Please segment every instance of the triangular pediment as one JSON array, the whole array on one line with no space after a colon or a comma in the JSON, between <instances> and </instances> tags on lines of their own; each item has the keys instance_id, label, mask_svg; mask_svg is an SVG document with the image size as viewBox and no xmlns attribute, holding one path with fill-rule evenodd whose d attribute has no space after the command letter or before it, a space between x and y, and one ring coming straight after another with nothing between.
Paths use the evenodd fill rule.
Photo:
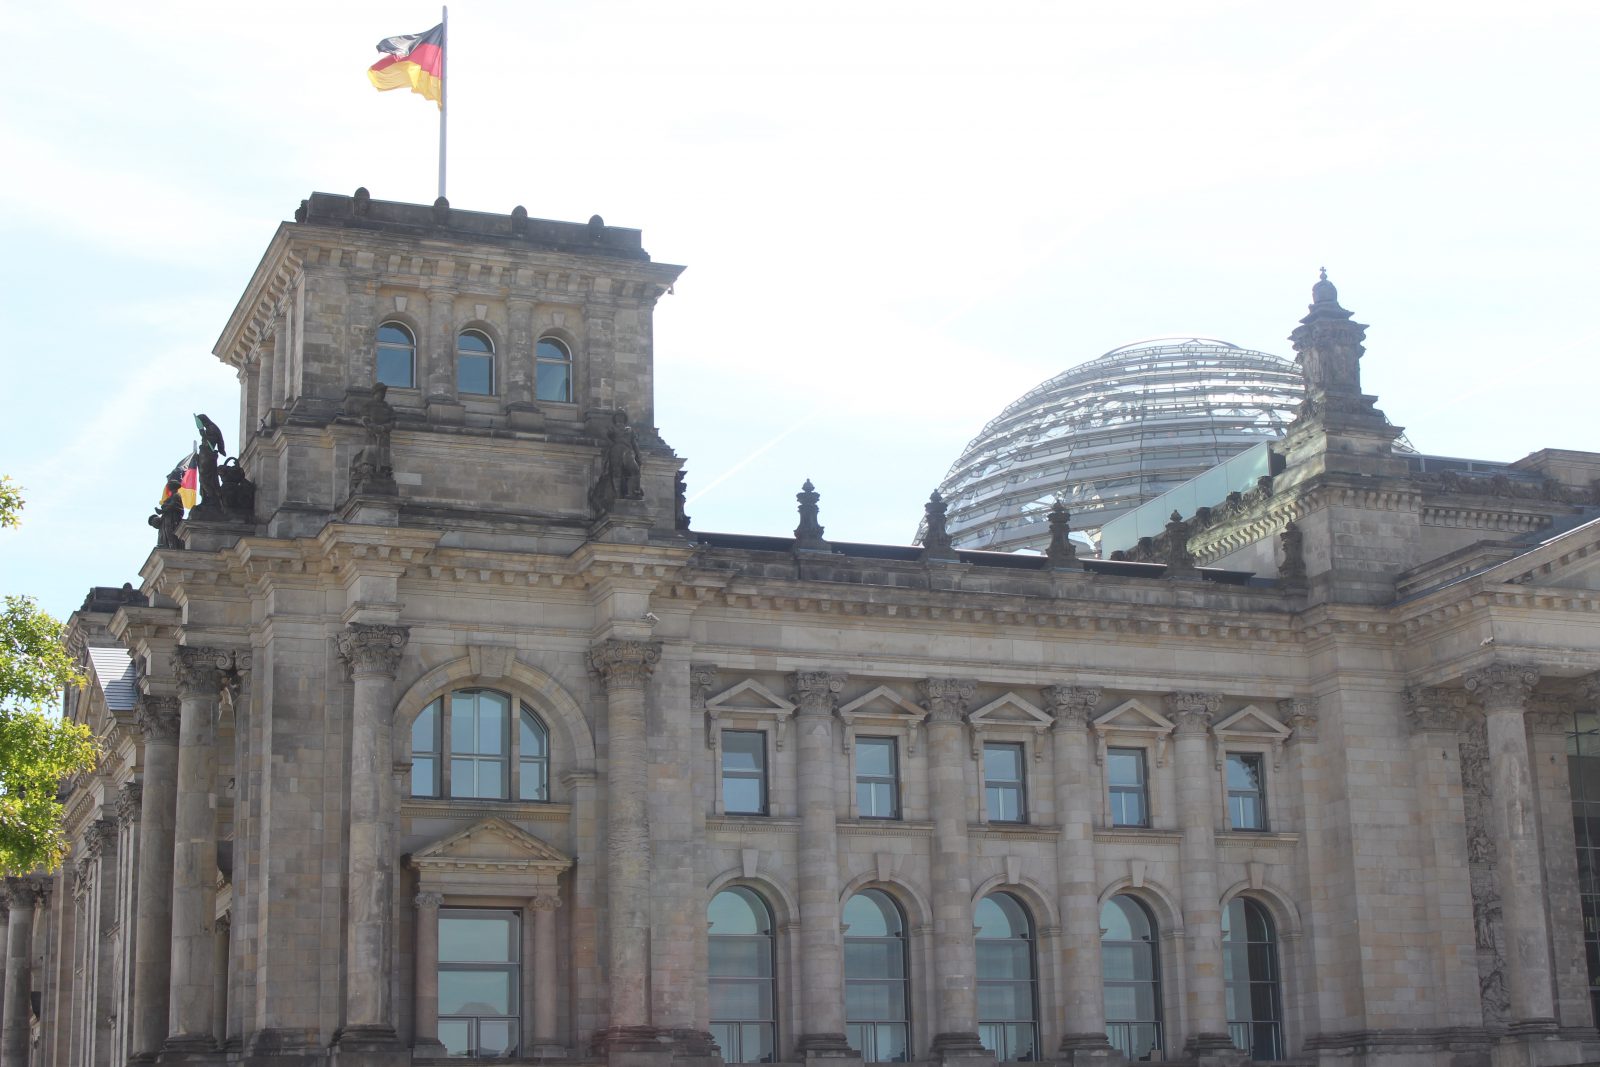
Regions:
<instances>
[{"instance_id":1,"label":"triangular pediment","mask_svg":"<svg viewBox=\"0 0 1600 1067\"><path fill-rule=\"evenodd\" d=\"M1051 727L1054 721L1050 715L1015 693L1009 692L970 714L967 719L975 726L988 725L1023 725L1041 729Z\"/></svg>"},{"instance_id":2,"label":"triangular pediment","mask_svg":"<svg viewBox=\"0 0 1600 1067\"><path fill-rule=\"evenodd\" d=\"M1146 733L1168 734L1175 729L1175 724L1161 714L1137 699L1130 699L1095 718L1092 724L1096 731L1103 734L1110 731L1132 731Z\"/></svg>"},{"instance_id":3,"label":"triangular pediment","mask_svg":"<svg viewBox=\"0 0 1600 1067\"><path fill-rule=\"evenodd\" d=\"M748 678L706 701L707 711L712 713L731 712L787 715L796 711L796 705L780 696L753 678Z\"/></svg>"},{"instance_id":4,"label":"triangular pediment","mask_svg":"<svg viewBox=\"0 0 1600 1067\"><path fill-rule=\"evenodd\" d=\"M1534 588L1600 590L1600 520L1596 520L1557 535L1535 547L1487 570L1483 576L1490 582L1502 582Z\"/></svg>"},{"instance_id":5,"label":"triangular pediment","mask_svg":"<svg viewBox=\"0 0 1600 1067\"><path fill-rule=\"evenodd\" d=\"M927 716L926 710L900 695L886 685L881 685L839 707L838 714L848 722L855 716L876 717L911 717L920 720Z\"/></svg>"},{"instance_id":6,"label":"triangular pediment","mask_svg":"<svg viewBox=\"0 0 1600 1067\"><path fill-rule=\"evenodd\" d=\"M1290 736L1291 730L1254 705L1248 705L1213 726L1213 732L1219 737L1255 738L1265 741L1282 741Z\"/></svg>"},{"instance_id":7,"label":"triangular pediment","mask_svg":"<svg viewBox=\"0 0 1600 1067\"><path fill-rule=\"evenodd\" d=\"M477 866L565 869L572 865L572 859L555 847L501 818L490 816L412 853L411 864L420 869Z\"/></svg>"}]
</instances>

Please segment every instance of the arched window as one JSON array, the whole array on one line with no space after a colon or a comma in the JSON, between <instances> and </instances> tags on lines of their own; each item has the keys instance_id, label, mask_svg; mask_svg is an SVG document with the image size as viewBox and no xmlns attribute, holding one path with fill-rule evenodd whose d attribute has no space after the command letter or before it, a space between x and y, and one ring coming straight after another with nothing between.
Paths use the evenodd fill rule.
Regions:
<instances>
[{"instance_id":1,"label":"arched window","mask_svg":"<svg viewBox=\"0 0 1600 1067\"><path fill-rule=\"evenodd\" d=\"M517 731L511 731L511 697L490 689L462 689L432 701L412 723L412 796L426 797L549 800L548 730L531 708L520 706Z\"/></svg>"},{"instance_id":2,"label":"arched window","mask_svg":"<svg viewBox=\"0 0 1600 1067\"><path fill-rule=\"evenodd\" d=\"M907 952L904 919L898 907L886 893L871 888L855 895L847 902L843 912L846 1027L848 1041L865 1062L906 1061L909 1057L908 1025Z\"/></svg>"},{"instance_id":3,"label":"arched window","mask_svg":"<svg viewBox=\"0 0 1600 1067\"><path fill-rule=\"evenodd\" d=\"M711 1031L727 1063L773 1062L776 1057L776 1013L773 924L770 910L760 896L746 887L734 887L718 893L708 906L709 942L709 965L708 978Z\"/></svg>"},{"instance_id":4,"label":"arched window","mask_svg":"<svg viewBox=\"0 0 1600 1067\"><path fill-rule=\"evenodd\" d=\"M462 394L490 395L494 394L494 347L488 336L478 330L466 330L459 333L457 348L457 390Z\"/></svg>"},{"instance_id":5,"label":"arched window","mask_svg":"<svg viewBox=\"0 0 1600 1067\"><path fill-rule=\"evenodd\" d=\"M1110 1043L1131 1061L1157 1059L1163 1047L1159 961L1156 923L1146 907L1133 897L1118 894L1102 906L1100 920L1102 931L1102 974L1107 1032Z\"/></svg>"},{"instance_id":6,"label":"arched window","mask_svg":"<svg viewBox=\"0 0 1600 1067\"><path fill-rule=\"evenodd\" d=\"M405 388L415 388L415 366L416 346L414 337L410 329L398 322L388 321L380 325L377 336L376 365L376 381L390 387Z\"/></svg>"},{"instance_id":7,"label":"arched window","mask_svg":"<svg viewBox=\"0 0 1600 1067\"><path fill-rule=\"evenodd\" d=\"M1278 958L1274 924L1263 905L1249 898L1235 897L1222 914L1223 966L1229 1033L1235 1045L1248 1052L1252 1060L1277 1060L1283 1058L1282 1016Z\"/></svg>"},{"instance_id":8,"label":"arched window","mask_svg":"<svg viewBox=\"0 0 1600 1067\"><path fill-rule=\"evenodd\" d=\"M1027 911L1015 897L1002 892L982 898L975 911L977 965L978 1029L983 1046L994 1052L999 1061L1028 1061L1038 1059L1033 928Z\"/></svg>"},{"instance_id":9,"label":"arched window","mask_svg":"<svg viewBox=\"0 0 1600 1067\"><path fill-rule=\"evenodd\" d=\"M562 402L572 402L572 355L566 344L552 336L539 339L536 348L536 399L541 401Z\"/></svg>"}]
</instances>

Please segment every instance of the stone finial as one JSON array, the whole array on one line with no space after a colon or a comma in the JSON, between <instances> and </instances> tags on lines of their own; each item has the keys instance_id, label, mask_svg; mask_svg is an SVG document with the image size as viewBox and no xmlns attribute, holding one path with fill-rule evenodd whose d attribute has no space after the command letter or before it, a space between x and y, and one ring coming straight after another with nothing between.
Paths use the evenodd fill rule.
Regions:
<instances>
[{"instance_id":1,"label":"stone finial","mask_svg":"<svg viewBox=\"0 0 1600 1067\"><path fill-rule=\"evenodd\" d=\"M370 212L371 196L369 190L365 186L356 188L351 201L351 209L353 216L362 217L368 216Z\"/></svg>"},{"instance_id":2,"label":"stone finial","mask_svg":"<svg viewBox=\"0 0 1600 1067\"><path fill-rule=\"evenodd\" d=\"M601 676L608 689L627 688L642 688L652 673L661 653L661 643L656 642L616 639L608 639L591 648L589 655L590 669Z\"/></svg>"},{"instance_id":3,"label":"stone finial","mask_svg":"<svg viewBox=\"0 0 1600 1067\"><path fill-rule=\"evenodd\" d=\"M1434 687L1408 687L1404 695L1406 717L1412 733L1440 731L1454 733L1459 729L1466 701L1463 692Z\"/></svg>"},{"instance_id":4,"label":"stone finial","mask_svg":"<svg viewBox=\"0 0 1600 1067\"><path fill-rule=\"evenodd\" d=\"M510 221L512 235L520 236L524 234L527 228L528 214L527 209L521 204L515 206L510 214Z\"/></svg>"},{"instance_id":5,"label":"stone finial","mask_svg":"<svg viewBox=\"0 0 1600 1067\"><path fill-rule=\"evenodd\" d=\"M1322 270L1312 290L1313 301L1308 308L1308 313L1289 337L1305 376L1306 395L1313 407L1323 404L1328 396L1343 398L1344 404L1335 403L1333 407L1354 412L1371 411L1371 401L1362 401L1359 362L1364 352L1363 343L1367 326L1352 321L1352 313L1339 305L1337 289Z\"/></svg>"},{"instance_id":6,"label":"stone finial","mask_svg":"<svg viewBox=\"0 0 1600 1067\"><path fill-rule=\"evenodd\" d=\"M1165 528L1166 542L1165 577L1176 579L1190 579L1199 577L1195 559L1188 546L1190 531L1189 524L1183 520L1180 513L1174 509Z\"/></svg>"},{"instance_id":7,"label":"stone finial","mask_svg":"<svg viewBox=\"0 0 1600 1067\"><path fill-rule=\"evenodd\" d=\"M797 706L797 713L804 715L826 715L832 713L838 695L841 691L847 676L842 673L823 671L797 671L788 676L790 698Z\"/></svg>"},{"instance_id":8,"label":"stone finial","mask_svg":"<svg viewBox=\"0 0 1600 1067\"><path fill-rule=\"evenodd\" d=\"M800 521L794 532L797 549L827 550L828 544L823 538L824 528L818 521L820 495L808 477L796 497Z\"/></svg>"},{"instance_id":9,"label":"stone finial","mask_svg":"<svg viewBox=\"0 0 1600 1067\"><path fill-rule=\"evenodd\" d=\"M1293 590L1304 589L1308 583L1308 577L1304 551L1304 534L1294 522L1290 521L1285 526L1279 537L1279 546L1281 557L1279 565L1279 582L1284 588Z\"/></svg>"},{"instance_id":10,"label":"stone finial","mask_svg":"<svg viewBox=\"0 0 1600 1067\"><path fill-rule=\"evenodd\" d=\"M1102 688L1097 686L1045 686L1042 691L1045 703L1055 719L1057 726L1085 727L1102 697Z\"/></svg>"},{"instance_id":11,"label":"stone finial","mask_svg":"<svg viewBox=\"0 0 1600 1067\"><path fill-rule=\"evenodd\" d=\"M410 634L408 627L376 624L351 623L347 630L337 635L338 653L354 677L373 676L394 678Z\"/></svg>"},{"instance_id":12,"label":"stone finial","mask_svg":"<svg viewBox=\"0 0 1600 1067\"><path fill-rule=\"evenodd\" d=\"M138 727L146 743L173 743L177 740L180 720L178 699L170 696L146 694L139 697L136 706L136 715Z\"/></svg>"},{"instance_id":13,"label":"stone finial","mask_svg":"<svg viewBox=\"0 0 1600 1067\"><path fill-rule=\"evenodd\" d=\"M1177 734L1206 733L1221 704L1221 695L1199 691L1178 691L1166 694L1164 699L1169 718L1175 723Z\"/></svg>"},{"instance_id":14,"label":"stone finial","mask_svg":"<svg viewBox=\"0 0 1600 1067\"><path fill-rule=\"evenodd\" d=\"M920 559L924 561L931 560L954 561L959 558L952 545L952 539L947 530L947 506L937 488L931 494L925 506L925 517L926 527Z\"/></svg>"},{"instance_id":15,"label":"stone finial","mask_svg":"<svg viewBox=\"0 0 1600 1067\"><path fill-rule=\"evenodd\" d=\"M1464 680L1465 687L1487 710L1522 710L1539 679L1538 669L1530 664L1516 664L1497 662L1467 674Z\"/></svg>"},{"instance_id":16,"label":"stone finial","mask_svg":"<svg viewBox=\"0 0 1600 1067\"><path fill-rule=\"evenodd\" d=\"M975 690L975 681L968 679L946 678L928 678L918 682L918 689L922 699L922 705L929 711L931 720L937 722L959 722L965 713Z\"/></svg>"},{"instance_id":17,"label":"stone finial","mask_svg":"<svg viewBox=\"0 0 1600 1067\"><path fill-rule=\"evenodd\" d=\"M450 205L448 199L440 195L433 203L431 209L433 222L437 225L444 226L450 222Z\"/></svg>"},{"instance_id":18,"label":"stone finial","mask_svg":"<svg viewBox=\"0 0 1600 1067\"><path fill-rule=\"evenodd\" d=\"M1051 507L1048 518L1050 533L1050 538L1046 553L1049 570L1056 571L1082 568L1078 559L1076 547L1070 539L1070 514L1062 499L1058 497Z\"/></svg>"}]
</instances>

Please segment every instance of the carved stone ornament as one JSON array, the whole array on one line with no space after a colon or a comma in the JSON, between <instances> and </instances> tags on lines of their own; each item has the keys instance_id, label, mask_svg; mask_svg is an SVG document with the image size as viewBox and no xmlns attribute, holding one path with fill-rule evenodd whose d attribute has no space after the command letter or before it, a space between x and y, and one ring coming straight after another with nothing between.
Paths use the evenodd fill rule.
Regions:
<instances>
[{"instance_id":1,"label":"carved stone ornament","mask_svg":"<svg viewBox=\"0 0 1600 1067\"><path fill-rule=\"evenodd\" d=\"M437 892L423 891L415 895L413 902L417 909L437 909L443 904L443 895Z\"/></svg>"},{"instance_id":2,"label":"carved stone ornament","mask_svg":"<svg viewBox=\"0 0 1600 1067\"><path fill-rule=\"evenodd\" d=\"M1464 680L1465 688L1488 710L1522 709L1540 679L1537 668L1529 664L1510 664L1497 662L1468 674Z\"/></svg>"},{"instance_id":3,"label":"carved stone ornament","mask_svg":"<svg viewBox=\"0 0 1600 1067\"><path fill-rule=\"evenodd\" d=\"M148 524L158 532L157 549L180 550L184 547L177 530L186 516L181 491L181 480L176 477L168 477L163 501L147 519Z\"/></svg>"},{"instance_id":4,"label":"carved stone ornament","mask_svg":"<svg viewBox=\"0 0 1600 1067\"><path fill-rule=\"evenodd\" d=\"M129 782L120 789L117 800L117 819L124 825L137 821L141 815L142 787L140 783Z\"/></svg>"},{"instance_id":5,"label":"carved stone ornament","mask_svg":"<svg viewBox=\"0 0 1600 1067\"><path fill-rule=\"evenodd\" d=\"M170 659L170 665L178 686L181 697L200 696L212 697L220 693L224 671L233 668L233 656L228 649L205 646L181 646L173 652Z\"/></svg>"},{"instance_id":6,"label":"carved stone ornament","mask_svg":"<svg viewBox=\"0 0 1600 1067\"><path fill-rule=\"evenodd\" d=\"M1221 703L1221 695L1196 691L1181 691L1167 694L1165 700L1168 716L1176 725L1175 733L1181 735L1185 734L1206 733Z\"/></svg>"},{"instance_id":7,"label":"carved stone ornament","mask_svg":"<svg viewBox=\"0 0 1600 1067\"><path fill-rule=\"evenodd\" d=\"M1466 700L1462 692L1434 687L1410 687L1405 692L1405 713L1411 732L1418 733L1438 731L1452 733L1458 730Z\"/></svg>"},{"instance_id":8,"label":"carved stone ornament","mask_svg":"<svg viewBox=\"0 0 1600 1067\"><path fill-rule=\"evenodd\" d=\"M593 647L589 654L590 669L601 676L608 689L619 688L642 688L649 679L661 655L661 644L656 642L616 639L608 639Z\"/></svg>"},{"instance_id":9,"label":"carved stone ornament","mask_svg":"<svg viewBox=\"0 0 1600 1067\"><path fill-rule=\"evenodd\" d=\"M827 549L827 542L823 539L824 528L819 521L819 508L820 494L816 492L813 484L808 477L796 497L798 503L799 523L794 532L796 540L795 548L808 549Z\"/></svg>"},{"instance_id":10,"label":"carved stone ornament","mask_svg":"<svg viewBox=\"0 0 1600 1067\"><path fill-rule=\"evenodd\" d=\"M528 906L535 911L553 911L558 909L563 905L560 896L550 895L541 895L530 898Z\"/></svg>"},{"instance_id":11,"label":"carved stone ornament","mask_svg":"<svg viewBox=\"0 0 1600 1067\"><path fill-rule=\"evenodd\" d=\"M1173 510L1165 529L1167 543L1166 558L1162 561L1166 564L1165 578L1192 578L1198 575L1194 554L1188 549L1191 532L1189 523L1185 522L1178 511Z\"/></svg>"},{"instance_id":12,"label":"carved stone ornament","mask_svg":"<svg viewBox=\"0 0 1600 1067\"><path fill-rule=\"evenodd\" d=\"M360 420L366 433L365 444L351 457L350 482L352 494L370 496L393 496L399 493L393 474L391 440L397 417L396 411L387 400L387 386L381 382L374 385L372 395L366 399L360 411Z\"/></svg>"},{"instance_id":13,"label":"carved stone ornament","mask_svg":"<svg viewBox=\"0 0 1600 1067\"><path fill-rule=\"evenodd\" d=\"M636 433L629 423L627 414L620 410L613 413L611 425L607 428L604 442L601 448L601 470L588 495L588 501L592 510L597 516L607 514L618 500L642 500L644 496L641 479L642 459Z\"/></svg>"},{"instance_id":14,"label":"carved stone ornament","mask_svg":"<svg viewBox=\"0 0 1600 1067\"><path fill-rule=\"evenodd\" d=\"M968 679L942 678L930 678L917 682L923 705L930 714L930 720L937 722L960 722L965 713L975 690L975 682Z\"/></svg>"},{"instance_id":15,"label":"carved stone ornament","mask_svg":"<svg viewBox=\"0 0 1600 1067\"><path fill-rule=\"evenodd\" d=\"M952 545L952 539L947 529L947 506L941 494L935 488L925 506L925 533L923 539L923 547L920 557L923 561L930 560L956 561L958 557Z\"/></svg>"},{"instance_id":16,"label":"carved stone ornament","mask_svg":"<svg viewBox=\"0 0 1600 1067\"><path fill-rule=\"evenodd\" d=\"M83 858L86 863L92 863L100 858L107 845L115 842L117 831L117 822L107 817L92 821L86 828L83 835Z\"/></svg>"},{"instance_id":17,"label":"carved stone ornament","mask_svg":"<svg viewBox=\"0 0 1600 1067\"><path fill-rule=\"evenodd\" d=\"M1046 707L1053 715L1058 726L1086 727L1101 699L1102 689L1096 686L1048 686L1043 688L1042 693Z\"/></svg>"},{"instance_id":18,"label":"carved stone ornament","mask_svg":"<svg viewBox=\"0 0 1600 1067\"><path fill-rule=\"evenodd\" d=\"M675 473L674 496L674 528L679 531L685 532L690 529L690 517L686 511L687 490L686 485L686 471L680 470Z\"/></svg>"},{"instance_id":19,"label":"carved stone ornament","mask_svg":"<svg viewBox=\"0 0 1600 1067\"><path fill-rule=\"evenodd\" d=\"M393 678L397 669L409 636L409 627L377 624L351 623L345 631L336 636L340 658L344 661L354 677L373 676Z\"/></svg>"},{"instance_id":20,"label":"carved stone ornament","mask_svg":"<svg viewBox=\"0 0 1600 1067\"><path fill-rule=\"evenodd\" d=\"M1286 524L1278 539L1281 556L1279 566L1279 581L1284 587L1292 589L1303 589L1308 583L1307 567L1304 554L1304 534L1293 521Z\"/></svg>"},{"instance_id":21,"label":"carved stone ornament","mask_svg":"<svg viewBox=\"0 0 1600 1067\"><path fill-rule=\"evenodd\" d=\"M1536 734L1566 734L1575 728L1573 701L1569 699L1554 697L1538 697L1531 699L1525 710L1525 719L1529 729Z\"/></svg>"},{"instance_id":22,"label":"carved stone ornament","mask_svg":"<svg viewBox=\"0 0 1600 1067\"><path fill-rule=\"evenodd\" d=\"M5 893L11 909L31 909L43 899L40 883L31 878L14 876L5 878Z\"/></svg>"},{"instance_id":23,"label":"carved stone ornament","mask_svg":"<svg viewBox=\"0 0 1600 1067\"><path fill-rule=\"evenodd\" d=\"M1070 537L1070 514L1063 500L1058 497L1053 503L1048 516L1050 539L1045 553L1049 569L1054 570L1080 569L1081 564L1077 556L1077 549Z\"/></svg>"},{"instance_id":24,"label":"carved stone ornament","mask_svg":"<svg viewBox=\"0 0 1600 1067\"><path fill-rule=\"evenodd\" d=\"M147 694L139 698L136 707L137 723L146 743L175 743L178 737L179 723L179 702L177 698L168 696Z\"/></svg>"},{"instance_id":25,"label":"carved stone ornament","mask_svg":"<svg viewBox=\"0 0 1600 1067\"><path fill-rule=\"evenodd\" d=\"M1295 739L1302 740L1316 740L1318 736L1317 730L1318 726L1317 699L1308 697L1279 699L1278 704L1280 719L1294 731Z\"/></svg>"},{"instance_id":26,"label":"carved stone ornament","mask_svg":"<svg viewBox=\"0 0 1600 1067\"><path fill-rule=\"evenodd\" d=\"M717 682L717 666L710 664L690 664L690 683L691 709L703 713L706 709L706 702Z\"/></svg>"},{"instance_id":27,"label":"carved stone ornament","mask_svg":"<svg viewBox=\"0 0 1600 1067\"><path fill-rule=\"evenodd\" d=\"M797 705L797 715L827 715L832 713L838 695L841 691L847 675L824 671L798 671L789 675L790 699Z\"/></svg>"}]
</instances>

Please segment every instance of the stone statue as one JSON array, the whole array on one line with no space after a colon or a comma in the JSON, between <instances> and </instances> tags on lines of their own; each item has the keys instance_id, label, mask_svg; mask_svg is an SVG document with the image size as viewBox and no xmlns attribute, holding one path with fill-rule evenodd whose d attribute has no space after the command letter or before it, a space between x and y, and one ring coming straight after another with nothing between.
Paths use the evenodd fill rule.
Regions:
<instances>
[{"instance_id":1,"label":"stone statue","mask_svg":"<svg viewBox=\"0 0 1600 1067\"><path fill-rule=\"evenodd\" d=\"M184 519L184 508L181 493L181 481L175 477L169 477L166 484L166 494L162 502L147 520L148 524L158 531L157 549L182 549L184 546L178 536L178 527Z\"/></svg>"},{"instance_id":2,"label":"stone statue","mask_svg":"<svg viewBox=\"0 0 1600 1067\"><path fill-rule=\"evenodd\" d=\"M1058 497L1053 504L1048 516L1050 539L1046 553L1049 570L1059 570L1080 568L1082 564L1078 561L1076 547L1070 539L1070 514L1063 500Z\"/></svg>"},{"instance_id":3,"label":"stone statue","mask_svg":"<svg viewBox=\"0 0 1600 1067\"><path fill-rule=\"evenodd\" d=\"M675 476L675 529L686 532L690 527L690 517L686 512L686 498L687 494L686 481L686 472L680 469Z\"/></svg>"},{"instance_id":4,"label":"stone statue","mask_svg":"<svg viewBox=\"0 0 1600 1067\"><path fill-rule=\"evenodd\" d=\"M204 439L199 446L197 467L200 498L199 504L193 509L199 519L221 518L223 506L219 469L219 453L210 441Z\"/></svg>"},{"instance_id":5,"label":"stone statue","mask_svg":"<svg viewBox=\"0 0 1600 1067\"><path fill-rule=\"evenodd\" d=\"M925 506L925 530L921 560L932 560L955 561L959 559L947 528L947 505L939 491L935 488Z\"/></svg>"},{"instance_id":6,"label":"stone statue","mask_svg":"<svg viewBox=\"0 0 1600 1067\"><path fill-rule=\"evenodd\" d=\"M219 470L223 506L231 518L253 522L256 486L246 476L244 470L236 458L229 458Z\"/></svg>"},{"instance_id":7,"label":"stone statue","mask_svg":"<svg viewBox=\"0 0 1600 1067\"><path fill-rule=\"evenodd\" d=\"M602 450L601 474L589 493L590 506L598 513L606 512L618 500L635 500L644 498L641 480L642 462L636 434L623 411L616 411L612 417L612 425L607 429L606 440Z\"/></svg>"},{"instance_id":8,"label":"stone statue","mask_svg":"<svg viewBox=\"0 0 1600 1067\"><path fill-rule=\"evenodd\" d=\"M386 401L387 386L380 382L376 386L363 411L361 422L367 433L367 442L352 459L351 472L352 493L391 495L398 492L394 482L391 443L392 432L396 421L395 409Z\"/></svg>"}]
</instances>

